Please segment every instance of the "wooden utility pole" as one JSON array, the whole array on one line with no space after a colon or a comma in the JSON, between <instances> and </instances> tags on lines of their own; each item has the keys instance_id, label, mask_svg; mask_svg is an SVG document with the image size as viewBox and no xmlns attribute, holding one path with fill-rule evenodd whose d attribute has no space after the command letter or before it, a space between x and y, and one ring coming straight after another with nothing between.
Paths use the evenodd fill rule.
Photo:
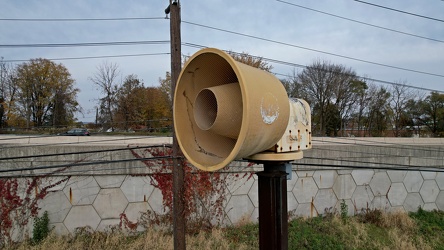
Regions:
<instances>
[{"instance_id":1,"label":"wooden utility pole","mask_svg":"<svg viewBox=\"0 0 444 250\"><path fill-rule=\"evenodd\" d=\"M173 224L174 250L182 250L186 249L185 240L185 230L186 226L184 214L184 193L185 189L184 180L185 173L182 165L181 154L177 139L173 128L173 144L172 146L173 154ZM173 108L174 106L174 93L181 69L181 34L180 25L181 21L180 12L180 0L175 1L169 0L169 6L165 12L169 11L170 15L170 33L171 55L171 95L173 99Z\"/></svg>"}]
</instances>

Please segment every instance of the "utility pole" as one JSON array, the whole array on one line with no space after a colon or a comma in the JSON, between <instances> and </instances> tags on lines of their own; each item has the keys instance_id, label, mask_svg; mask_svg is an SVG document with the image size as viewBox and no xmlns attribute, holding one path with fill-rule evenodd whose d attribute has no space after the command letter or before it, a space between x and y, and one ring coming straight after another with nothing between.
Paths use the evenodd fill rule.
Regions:
<instances>
[{"instance_id":1,"label":"utility pole","mask_svg":"<svg viewBox=\"0 0 444 250\"><path fill-rule=\"evenodd\" d=\"M184 193L185 189L184 180L185 173L182 165L181 154L177 139L173 128L173 143L172 147L173 155L173 172L172 170L173 178L173 226L174 248L176 250L182 250L186 249L185 240L185 232L186 226L184 214ZM181 34L180 25L181 21L180 12L180 0L169 0L169 5L165 11L166 14L170 13L170 33L171 55L171 95L174 103L174 93L181 69Z\"/></svg>"}]
</instances>

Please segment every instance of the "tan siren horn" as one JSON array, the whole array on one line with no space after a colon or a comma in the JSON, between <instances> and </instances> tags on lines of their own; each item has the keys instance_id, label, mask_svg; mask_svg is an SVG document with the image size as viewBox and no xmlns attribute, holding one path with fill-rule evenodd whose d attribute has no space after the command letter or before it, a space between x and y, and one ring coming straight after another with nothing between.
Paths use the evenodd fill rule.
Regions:
<instances>
[{"instance_id":1,"label":"tan siren horn","mask_svg":"<svg viewBox=\"0 0 444 250\"><path fill-rule=\"evenodd\" d=\"M306 102L299 99L289 100L285 89L279 80L272 74L236 61L228 54L218 49L208 48L197 51L186 63L180 74L176 87L174 98L174 127L178 142L186 158L195 166L202 170L213 171L223 168L235 159L247 158L258 161L287 161L302 158L301 149L311 148L310 110Z\"/></svg>"}]
</instances>

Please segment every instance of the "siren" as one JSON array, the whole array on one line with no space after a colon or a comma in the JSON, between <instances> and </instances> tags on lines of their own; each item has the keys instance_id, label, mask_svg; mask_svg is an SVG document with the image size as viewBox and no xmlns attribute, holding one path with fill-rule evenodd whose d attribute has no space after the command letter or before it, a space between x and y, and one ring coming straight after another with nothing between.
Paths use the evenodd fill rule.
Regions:
<instances>
[{"instance_id":1,"label":"siren","mask_svg":"<svg viewBox=\"0 0 444 250\"><path fill-rule=\"evenodd\" d=\"M175 91L173 111L174 127L178 143L184 155L193 165L202 170L209 171L219 170L234 160L243 158L259 162L273 161L286 162L302 158L302 150L311 148L311 122L310 109L308 103L301 99L289 99L282 83L271 73L247 65L235 60L228 54L220 50L212 48L206 48L195 53L185 64L179 76Z\"/></svg>"}]
</instances>

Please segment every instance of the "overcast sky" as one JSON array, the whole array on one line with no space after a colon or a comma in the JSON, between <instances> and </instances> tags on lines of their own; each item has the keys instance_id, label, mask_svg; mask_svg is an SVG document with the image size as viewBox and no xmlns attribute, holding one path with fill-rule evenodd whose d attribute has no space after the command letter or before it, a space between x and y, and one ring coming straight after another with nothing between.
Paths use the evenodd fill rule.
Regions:
<instances>
[{"instance_id":1,"label":"overcast sky","mask_svg":"<svg viewBox=\"0 0 444 250\"><path fill-rule=\"evenodd\" d=\"M288 0L284 2L272 0L218 0L192 1L182 0L181 4L182 28L182 42L184 43L235 51L300 65L310 65L315 60L325 60L352 68L358 75L391 82L401 82L410 85L444 92L444 0L399 0L387 1L366 0L365 2L379 5L423 16L415 16L351 0ZM44 58L52 59L151 54L142 56L108 58L57 60L68 68L80 91L78 99L84 110L84 116L79 115L80 121L93 121L95 116L95 106L101 95L88 79L97 71L97 66L106 61L119 64L121 79L130 74L135 74L148 86L158 86L159 79L170 69L169 41L169 20L165 18L164 10L168 4L169 0L94 0L31 0L27 1L1 0L0 7L0 55L5 61ZM137 41L164 41L159 44L149 44L87 47L81 46L55 48L27 47L11 48L3 45L129 42ZM4 19L64 19L131 18L135 17L154 18L158 19L107 21L10 21ZM271 63L279 79L303 69L282 64ZM184 44L181 51L185 55L191 55L199 49Z\"/></svg>"}]
</instances>

